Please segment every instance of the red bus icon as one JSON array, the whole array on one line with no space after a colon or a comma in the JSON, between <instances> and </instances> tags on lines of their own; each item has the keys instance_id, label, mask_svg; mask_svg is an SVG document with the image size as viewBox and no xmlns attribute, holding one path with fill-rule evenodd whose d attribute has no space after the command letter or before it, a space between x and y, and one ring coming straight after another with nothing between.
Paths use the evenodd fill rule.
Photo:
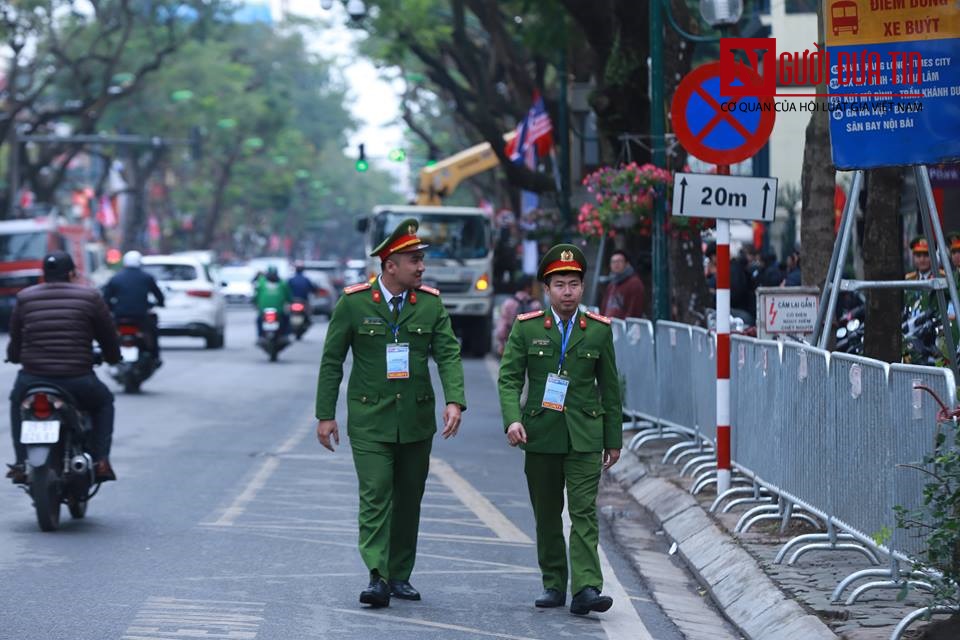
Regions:
<instances>
[{"instance_id":1,"label":"red bus icon","mask_svg":"<svg viewBox=\"0 0 960 640\"><path fill-rule=\"evenodd\" d=\"M831 4L831 20L833 35L838 36L843 31L848 31L853 35L857 35L859 30L858 19L858 8L856 3L850 0L840 0Z\"/></svg>"}]
</instances>

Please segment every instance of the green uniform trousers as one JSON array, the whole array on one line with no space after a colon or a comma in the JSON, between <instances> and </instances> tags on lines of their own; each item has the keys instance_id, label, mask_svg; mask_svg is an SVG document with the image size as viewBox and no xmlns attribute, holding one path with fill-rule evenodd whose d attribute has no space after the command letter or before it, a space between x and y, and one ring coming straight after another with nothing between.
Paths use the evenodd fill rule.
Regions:
<instances>
[{"instance_id":1,"label":"green uniform trousers","mask_svg":"<svg viewBox=\"0 0 960 640\"><path fill-rule=\"evenodd\" d=\"M564 538L562 516L565 486L569 501L568 510L571 522L570 543L570 563L572 567L572 594L590 586L602 591L603 583L598 553L599 531L596 503L603 455L599 452L579 452L571 451L565 454L525 453L525 473L536 522L537 552L545 589L555 589L562 593L567 593L568 571L566 542Z\"/></svg>"},{"instance_id":2,"label":"green uniform trousers","mask_svg":"<svg viewBox=\"0 0 960 640\"><path fill-rule=\"evenodd\" d=\"M385 579L408 580L415 564L421 501L429 468L429 460L433 438L406 444L398 443L370 442L350 440L359 486L359 548L362 559L371 573L375 571Z\"/></svg>"}]
</instances>

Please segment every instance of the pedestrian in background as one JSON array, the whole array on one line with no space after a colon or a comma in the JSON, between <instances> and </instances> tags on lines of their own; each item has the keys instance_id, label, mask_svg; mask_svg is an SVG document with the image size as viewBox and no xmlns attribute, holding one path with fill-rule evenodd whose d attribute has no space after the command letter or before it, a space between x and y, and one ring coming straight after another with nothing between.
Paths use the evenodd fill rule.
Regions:
<instances>
[{"instance_id":1,"label":"pedestrian in background","mask_svg":"<svg viewBox=\"0 0 960 640\"><path fill-rule=\"evenodd\" d=\"M517 316L534 311L540 310L544 307L541 302L533 296L533 277L523 274L517 281L517 290L514 295L504 301L501 306L495 336L497 343L497 355L501 356L511 328Z\"/></svg>"},{"instance_id":2,"label":"pedestrian in background","mask_svg":"<svg viewBox=\"0 0 960 640\"><path fill-rule=\"evenodd\" d=\"M503 422L509 444L524 449L524 468L536 523L537 551L544 591L534 604L538 607L559 607L565 605L569 573L562 519L565 489L571 523L569 551L573 599L569 610L576 615L608 611L613 599L602 594L603 582L598 553L599 534L596 502L601 471L617 463L622 445L622 408L610 320L599 315L578 310L583 294L583 275L588 265L581 250L572 244L559 244L547 251L540 263L537 276L546 286L551 309L519 315L513 327L502 358L498 384ZM523 400L525 381L528 388Z\"/></svg>"},{"instance_id":3,"label":"pedestrian in background","mask_svg":"<svg viewBox=\"0 0 960 640\"><path fill-rule=\"evenodd\" d=\"M340 441L335 413L346 353L352 350L353 362L347 389L347 426L359 487L359 552L369 571L369 586L360 593L360 602L375 607L389 606L391 596L407 600L421 600L421 595L409 581L415 562L421 503L428 473L432 440L436 430L435 398L428 363L430 353L437 365L446 403L442 437L456 436L465 407L464 378L459 346L438 290L422 285L425 245L417 236L418 222L408 218L370 254L381 259L381 276L373 283L362 283L345 288L329 322L318 379L316 409L318 441L331 452Z\"/></svg>"},{"instance_id":4,"label":"pedestrian in background","mask_svg":"<svg viewBox=\"0 0 960 640\"><path fill-rule=\"evenodd\" d=\"M626 252L616 249L612 254L609 261L610 272L609 279L601 309L601 313L606 316L622 319L630 317L637 318L643 317L645 306L645 289L642 281L631 264Z\"/></svg>"}]
</instances>

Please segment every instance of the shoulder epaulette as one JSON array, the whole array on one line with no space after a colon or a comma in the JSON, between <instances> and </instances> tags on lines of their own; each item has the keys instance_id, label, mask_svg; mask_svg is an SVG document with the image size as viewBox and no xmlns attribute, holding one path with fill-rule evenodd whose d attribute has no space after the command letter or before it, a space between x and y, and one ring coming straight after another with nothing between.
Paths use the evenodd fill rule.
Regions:
<instances>
[{"instance_id":1,"label":"shoulder epaulette","mask_svg":"<svg viewBox=\"0 0 960 640\"><path fill-rule=\"evenodd\" d=\"M585 315L592 319L605 324L610 325L611 323L611 318L595 313L591 311L586 311Z\"/></svg>"},{"instance_id":2,"label":"shoulder epaulette","mask_svg":"<svg viewBox=\"0 0 960 640\"><path fill-rule=\"evenodd\" d=\"M440 292L438 289L424 285L418 286L418 290L426 292L436 296L440 296Z\"/></svg>"},{"instance_id":3,"label":"shoulder epaulette","mask_svg":"<svg viewBox=\"0 0 960 640\"><path fill-rule=\"evenodd\" d=\"M367 282L352 285L344 288L343 293L349 295L358 292L366 290L371 288L371 284Z\"/></svg>"},{"instance_id":4,"label":"shoulder epaulette","mask_svg":"<svg viewBox=\"0 0 960 640\"><path fill-rule=\"evenodd\" d=\"M914 271L913 271L906 274L905 277L906 280L916 280L918 276L918 272Z\"/></svg>"},{"instance_id":5,"label":"shoulder epaulette","mask_svg":"<svg viewBox=\"0 0 960 640\"><path fill-rule=\"evenodd\" d=\"M536 310L538 311L533 311L518 315L516 319L519 321L523 321L535 318L542 316L545 312L542 310Z\"/></svg>"}]
</instances>

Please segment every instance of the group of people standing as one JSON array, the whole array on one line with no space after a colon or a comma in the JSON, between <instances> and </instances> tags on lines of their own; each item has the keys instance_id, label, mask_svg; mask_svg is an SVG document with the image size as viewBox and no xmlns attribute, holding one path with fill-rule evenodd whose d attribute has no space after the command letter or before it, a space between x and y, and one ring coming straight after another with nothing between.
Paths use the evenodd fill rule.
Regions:
<instances>
[{"instance_id":1,"label":"group of people standing","mask_svg":"<svg viewBox=\"0 0 960 640\"><path fill-rule=\"evenodd\" d=\"M330 321L318 378L316 409L318 441L332 452L339 444L340 429L336 417L337 398L347 352L352 352L353 364L347 388L347 426L359 487L359 551L369 573L369 584L360 592L359 601L372 607L388 607L391 597L419 601L422 596L410 581L415 564L421 504L436 427L435 396L428 367L428 356L437 362L444 400L441 437L455 437L467 406L460 350L438 290L423 285L424 253L416 219L407 219L370 254L381 260L381 274L376 281L346 287ZM579 615L609 610L613 600L604 594L598 552L597 495L601 471L617 462L622 444L620 389L609 318L580 310L586 261L578 246L562 244L551 248L541 259L537 275L547 294L548 309L526 310L515 317L503 351L498 386L504 430L508 444L525 450L525 472L536 524L537 552L544 592L533 602L538 607L564 607L571 586L570 612ZM562 520L565 490L572 524L568 562Z\"/></svg>"}]
</instances>

